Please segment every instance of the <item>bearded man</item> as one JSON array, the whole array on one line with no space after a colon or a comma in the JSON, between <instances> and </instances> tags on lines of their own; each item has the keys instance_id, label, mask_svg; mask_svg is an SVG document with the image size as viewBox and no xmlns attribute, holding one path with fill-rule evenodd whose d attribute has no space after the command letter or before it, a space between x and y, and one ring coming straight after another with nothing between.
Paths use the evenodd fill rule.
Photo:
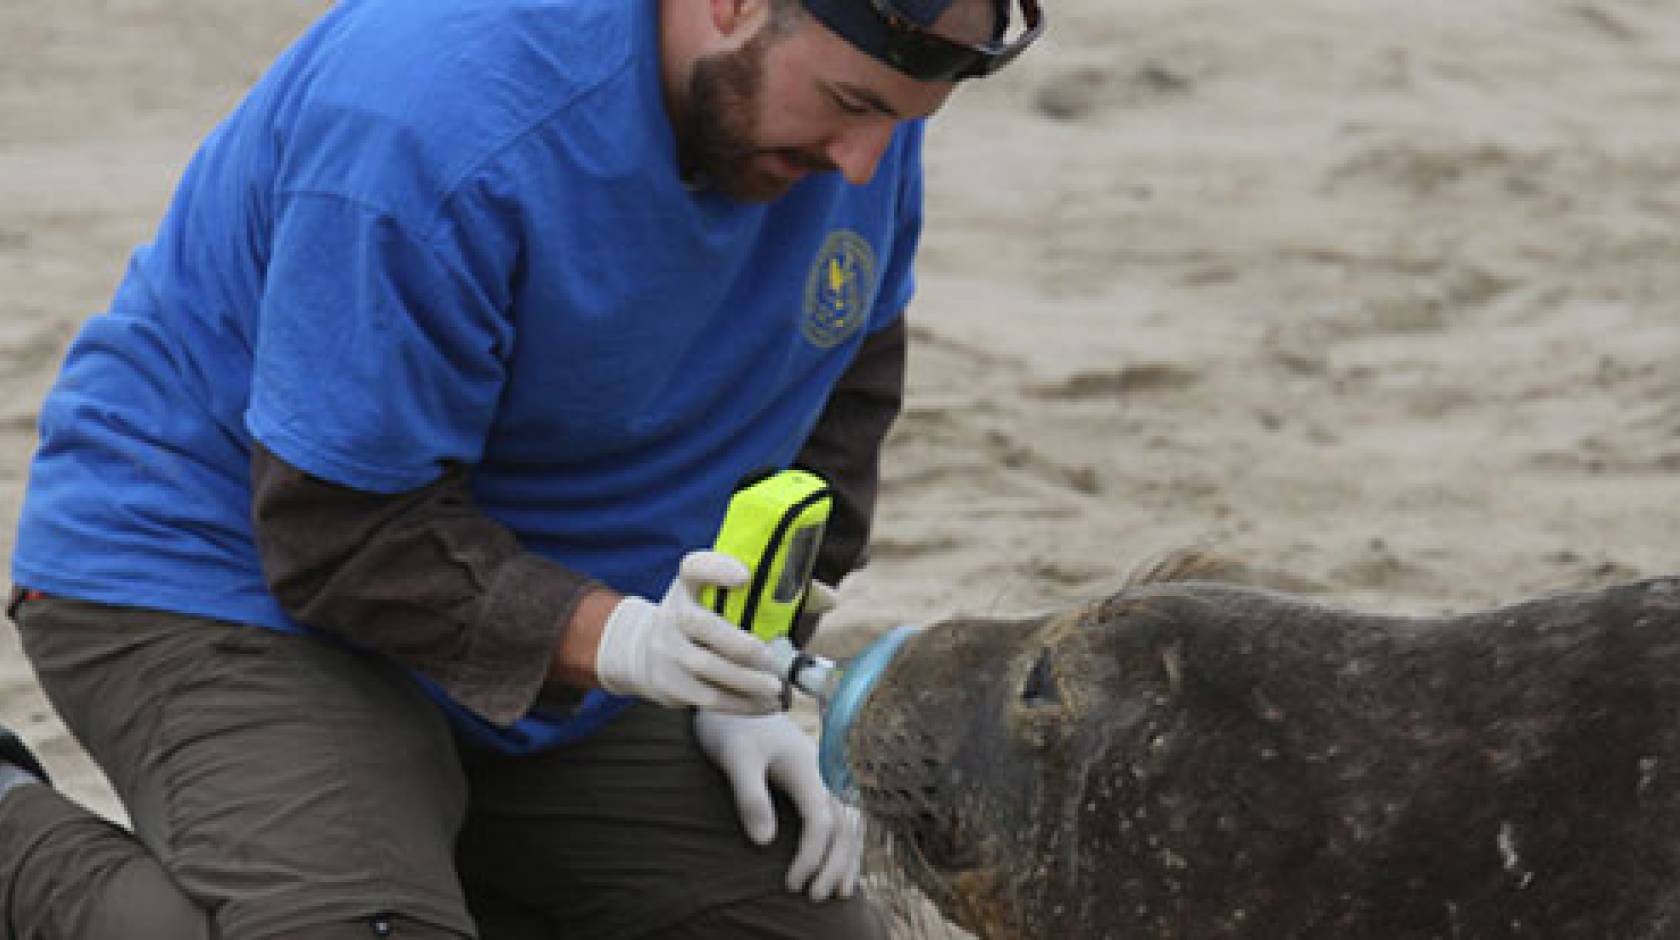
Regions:
<instances>
[{"instance_id":1,"label":"bearded man","mask_svg":"<svg viewBox=\"0 0 1680 940\"><path fill-rule=\"evenodd\" d=\"M863 561L882 439L900 404L913 259L921 227L921 126L962 80L1001 68L1041 31L1035 0L342 0L282 56L199 148L152 243L137 250L107 312L85 323L45 404L14 556L11 614L47 696L123 799L132 833L64 800L18 738L0 729L0 935L12 938L846 938L884 936L857 887L860 849L856 815L821 786L813 743L782 713L784 686L763 645L696 602L702 586L739 584L742 566L707 550L735 485L757 471L803 465L831 482L838 502L815 576L830 585Z\"/></svg>"}]
</instances>

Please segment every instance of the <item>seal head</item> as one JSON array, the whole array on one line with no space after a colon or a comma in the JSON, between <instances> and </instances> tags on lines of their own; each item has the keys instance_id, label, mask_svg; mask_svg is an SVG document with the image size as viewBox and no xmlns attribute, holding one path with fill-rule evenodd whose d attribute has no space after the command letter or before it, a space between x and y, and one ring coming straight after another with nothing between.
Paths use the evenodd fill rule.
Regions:
<instances>
[{"instance_id":1,"label":"seal head","mask_svg":"<svg viewBox=\"0 0 1680 940\"><path fill-rule=\"evenodd\" d=\"M1667 936L1680 903L1680 584L1672 578L1549 597L1475 614L1417 618L1361 614L1262 589L1195 581L1145 584L1065 612L1036 618L951 620L927 628L904 643L858 714L848 741L860 804L887 834L903 871L953 920L985 938L1211 937Z\"/></svg>"}]
</instances>

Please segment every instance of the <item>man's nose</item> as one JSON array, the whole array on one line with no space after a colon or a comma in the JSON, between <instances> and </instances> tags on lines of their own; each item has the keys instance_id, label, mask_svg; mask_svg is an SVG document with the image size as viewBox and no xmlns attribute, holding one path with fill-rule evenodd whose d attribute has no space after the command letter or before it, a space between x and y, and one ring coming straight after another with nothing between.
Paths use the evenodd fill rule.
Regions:
<instances>
[{"instance_id":1,"label":"man's nose","mask_svg":"<svg viewBox=\"0 0 1680 940\"><path fill-rule=\"evenodd\" d=\"M833 165L838 168L848 182L856 186L868 183L873 177L880 159L891 142L896 123L890 120L882 119L854 124L831 139L823 153Z\"/></svg>"}]
</instances>

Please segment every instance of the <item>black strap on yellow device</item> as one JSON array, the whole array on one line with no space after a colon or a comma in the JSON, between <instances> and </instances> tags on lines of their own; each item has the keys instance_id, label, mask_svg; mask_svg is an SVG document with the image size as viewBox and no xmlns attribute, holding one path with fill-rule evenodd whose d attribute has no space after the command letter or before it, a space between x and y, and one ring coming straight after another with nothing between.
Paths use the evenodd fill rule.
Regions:
<instances>
[{"instance_id":1,"label":"black strap on yellow device","mask_svg":"<svg viewBox=\"0 0 1680 940\"><path fill-rule=\"evenodd\" d=\"M751 478L733 494L713 548L744 563L752 573L748 586L736 590L708 586L702 590L699 602L768 643L789 634L802 607L833 504L833 491L819 475L804 469L788 469Z\"/></svg>"}]
</instances>

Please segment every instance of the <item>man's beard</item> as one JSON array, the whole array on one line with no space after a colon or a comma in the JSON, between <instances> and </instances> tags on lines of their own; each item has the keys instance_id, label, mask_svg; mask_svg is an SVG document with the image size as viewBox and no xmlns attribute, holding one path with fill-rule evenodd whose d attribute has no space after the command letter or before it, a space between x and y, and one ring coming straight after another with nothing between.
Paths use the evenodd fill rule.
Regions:
<instances>
[{"instance_id":1,"label":"man's beard","mask_svg":"<svg viewBox=\"0 0 1680 940\"><path fill-rule=\"evenodd\" d=\"M736 51L706 56L695 63L676 136L679 166L683 178L695 186L712 189L736 200L762 202L783 196L792 184L785 178L761 169L757 160L769 151L757 144L758 118L766 57L772 41L769 29L762 31ZM829 161L792 148L776 151L802 169L819 172L835 169Z\"/></svg>"}]
</instances>

